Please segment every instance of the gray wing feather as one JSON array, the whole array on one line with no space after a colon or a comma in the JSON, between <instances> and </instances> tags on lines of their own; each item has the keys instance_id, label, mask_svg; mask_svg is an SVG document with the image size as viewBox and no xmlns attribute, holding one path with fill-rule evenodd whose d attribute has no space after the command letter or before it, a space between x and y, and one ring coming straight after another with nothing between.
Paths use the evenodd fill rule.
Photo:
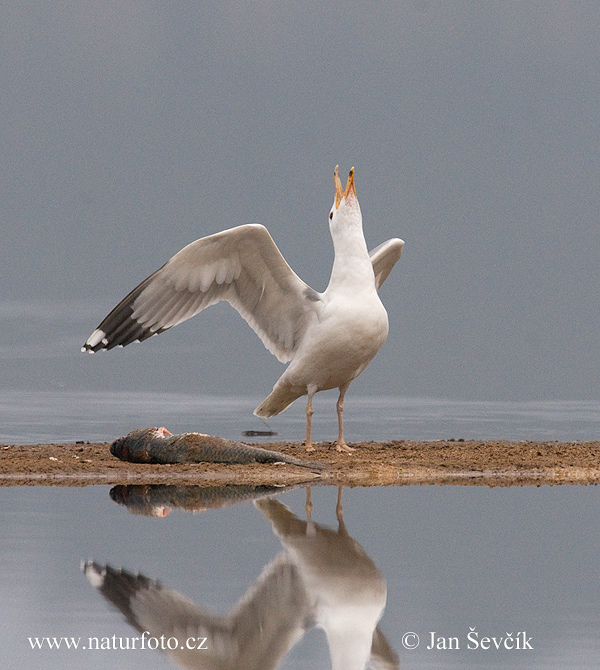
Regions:
<instances>
[{"instance_id":1,"label":"gray wing feather","mask_svg":"<svg viewBox=\"0 0 600 670\"><path fill-rule=\"evenodd\" d=\"M401 256L404 241L398 238L393 238L381 244L371 251L369 253L373 266L375 276L376 288L379 289L392 270L395 264Z\"/></svg>"},{"instance_id":2,"label":"gray wing feather","mask_svg":"<svg viewBox=\"0 0 600 670\"><path fill-rule=\"evenodd\" d=\"M320 300L317 294L294 273L281 254L265 227L258 224L247 224L197 240L181 250L158 270L147 278L116 306L87 340L84 349L93 352L144 340L190 318L211 305L223 300L228 301L242 316L260 337L267 349L283 362L289 362Z\"/></svg>"},{"instance_id":3,"label":"gray wing feather","mask_svg":"<svg viewBox=\"0 0 600 670\"><path fill-rule=\"evenodd\" d=\"M280 555L269 564L255 583L227 616L217 616L198 606L176 591L165 588L158 582L141 575L89 562L84 564L83 569L89 580L111 604L121 611L128 622L141 632L147 631L152 637L176 638L180 645L170 653L182 667L212 670L272 670L305 632L304 624L308 610L307 596L297 569L285 555ZM207 637L205 650L189 650L180 648L190 638L195 642Z\"/></svg>"}]
</instances>

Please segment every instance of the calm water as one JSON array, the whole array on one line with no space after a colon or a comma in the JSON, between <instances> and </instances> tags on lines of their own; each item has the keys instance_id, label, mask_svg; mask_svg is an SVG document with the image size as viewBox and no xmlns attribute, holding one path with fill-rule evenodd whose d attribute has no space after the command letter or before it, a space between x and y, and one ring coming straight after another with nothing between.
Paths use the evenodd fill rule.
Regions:
<instances>
[{"instance_id":1,"label":"calm water","mask_svg":"<svg viewBox=\"0 0 600 670\"><path fill-rule=\"evenodd\" d=\"M260 397L220 397L173 393L127 392L0 391L0 443L18 444L67 440L112 440L136 428L154 425L165 425L173 432L199 431L239 440L243 430L266 428L265 423L252 415L252 411L259 401ZM596 440L600 434L600 402L562 401L514 402L468 402L433 399L378 397L363 398L352 395L346 400L344 416L346 436L349 441L404 439L471 438L488 440L492 438L562 440ZM338 436L335 410L336 393L321 393L315 398L314 435L315 440L331 440ZM279 435L272 439L302 440L305 427L304 403L300 401L268 424Z\"/></svg>"},{"instance_id":2,"label":"calm water","mask_svg":"<svg viewBox=\"0 0 600 670\"><path fill-rule=\"evenodd\" d=\"M330 654L370 640L377 629L371 652L375 667L411 669L506 668L597 668L600 651L599 488L593 487L486 488L429 486L345 489L343 494L344 532L339 533L335 510L338 491L332 487L312 488L312 526L305 526L305 490L282 491L275 499L252 503L248 491L212 492L212 502L241 498L236 504L191 514L206 504L196 489L127 489L96 486L76 489L43 487L0 488L1 544L0 600L3 622L0 662L2 668L216 668L332 668ZM179 665L160 651L124 649L138 633L125 617L126 613L157 639L184 641L191 635L206 637L208 648L186 658L192 665ZM272 653L274 665L250 663L215 665L215 656L235 658L237 649L251 645L262 654ZM102 594L92 567L83 575L80 562L94 559L98 571L108 565L131 574L113 573ZM506 638L533 649L468 649L478 643L494 645L483 638ZM79 649L48 649L45 638L75 638ZM35 637L43 649L31 649ZM91 644L107 648L82 649ZM137 602L129 597L137 589Z\"/></svg>"}]
</instances>

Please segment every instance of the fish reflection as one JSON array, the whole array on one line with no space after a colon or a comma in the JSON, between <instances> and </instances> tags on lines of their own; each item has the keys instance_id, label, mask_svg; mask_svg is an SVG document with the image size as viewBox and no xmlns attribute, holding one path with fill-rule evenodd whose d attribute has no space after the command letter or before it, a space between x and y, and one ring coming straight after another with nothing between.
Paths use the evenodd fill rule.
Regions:
<instances>
[{"instance_id":1,"label":"fish reflection","mask_svg":"<svg viewBox=\"0 0 600 670\"><path fill-rule=\"evenodd\" d=\"M116 503L124 506L132 513L141 515L162 517L166 516L174 509L197 512L209 509L214 509L246 501L279 494L307 484L303 483L288 486L234 485L212 486L208 487L196 486L161 485L117 485L110 490L110 498Z\"/></svg>"},{"instance_id":2,"label":"fish reflection","mask_svg":"<svg viewBox=\"0 0 600 670\"><path fill-rule=\"evenodd\" d=\"M271 523L285 550L266 566L259 577L228 614L220 617L197 605L180 594L145 576L88 561L81 566L89 581L110 603L121 611L127 621L142 634L158 639L177 640L176 646L162 648L180 667L199 670L273 670L310 628L321 626L327 635L333 670L363 670L369 660L375 669L388 670L399 669L398 658L377 626L386 603L386 582L364 550L348 533L343 518L340 486L337 506L338 530L332 530L313 522L310 488L307 489L306 521L302 521L284 505L272 498L257 499L254 504ZM205 640L201 648L187 648L187 640Z\"/></svg>"}]
</instances>

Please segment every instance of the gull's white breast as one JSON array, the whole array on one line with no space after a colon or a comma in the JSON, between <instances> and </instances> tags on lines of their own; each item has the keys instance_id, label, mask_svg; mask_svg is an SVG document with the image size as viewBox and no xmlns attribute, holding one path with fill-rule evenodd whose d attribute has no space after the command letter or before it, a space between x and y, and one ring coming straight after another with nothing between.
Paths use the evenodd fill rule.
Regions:
<instances>
[{"instance_id":1,"label":"gull's white breast","mask_svg":"<svg viewBox=\"0 0 600 670\"><path fill-rule=\"evenodd\" d=\"M374 288L360 295L337 291L329 300L326 293L319 313L307 331L302 344L284 375L292 386L306 387L313 386L320 390L336 388L348 383L358 376L366 367L386 340L388 332L388 320L387 313Z\"/></svg>"}]
</instances>

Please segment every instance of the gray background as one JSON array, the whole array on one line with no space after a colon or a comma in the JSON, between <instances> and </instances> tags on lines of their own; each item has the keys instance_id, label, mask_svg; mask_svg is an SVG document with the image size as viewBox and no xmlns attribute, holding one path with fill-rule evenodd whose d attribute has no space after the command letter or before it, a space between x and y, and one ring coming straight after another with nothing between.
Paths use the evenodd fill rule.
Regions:
<instances>
[{"instance_id":1,"label":"gray background","mask_svg":"<svg viewBox=\"0 0 600 670\"><path fill-rule=\"evenodd\" d=\"M245 222L264 222L295 272L319 291L326 288L333 256L326 219L333 199L332 170L337 162L343 175L353 164L369 247L395 235L407 241L403 257L381 292L392 326L387 344L353 388L353 393L501 400L597 398L598 304L599 61L600 5L596 2L375 2L217 2L76 1L56 3L2 2L0 57L1 190L0 207L0 350L3 388L142 389L265 396L283 369L233 310L221 305L153 341L108 354L84 356L78 348L112 306L181 247L199 237Z\"/></svg>"}]
</instances>

